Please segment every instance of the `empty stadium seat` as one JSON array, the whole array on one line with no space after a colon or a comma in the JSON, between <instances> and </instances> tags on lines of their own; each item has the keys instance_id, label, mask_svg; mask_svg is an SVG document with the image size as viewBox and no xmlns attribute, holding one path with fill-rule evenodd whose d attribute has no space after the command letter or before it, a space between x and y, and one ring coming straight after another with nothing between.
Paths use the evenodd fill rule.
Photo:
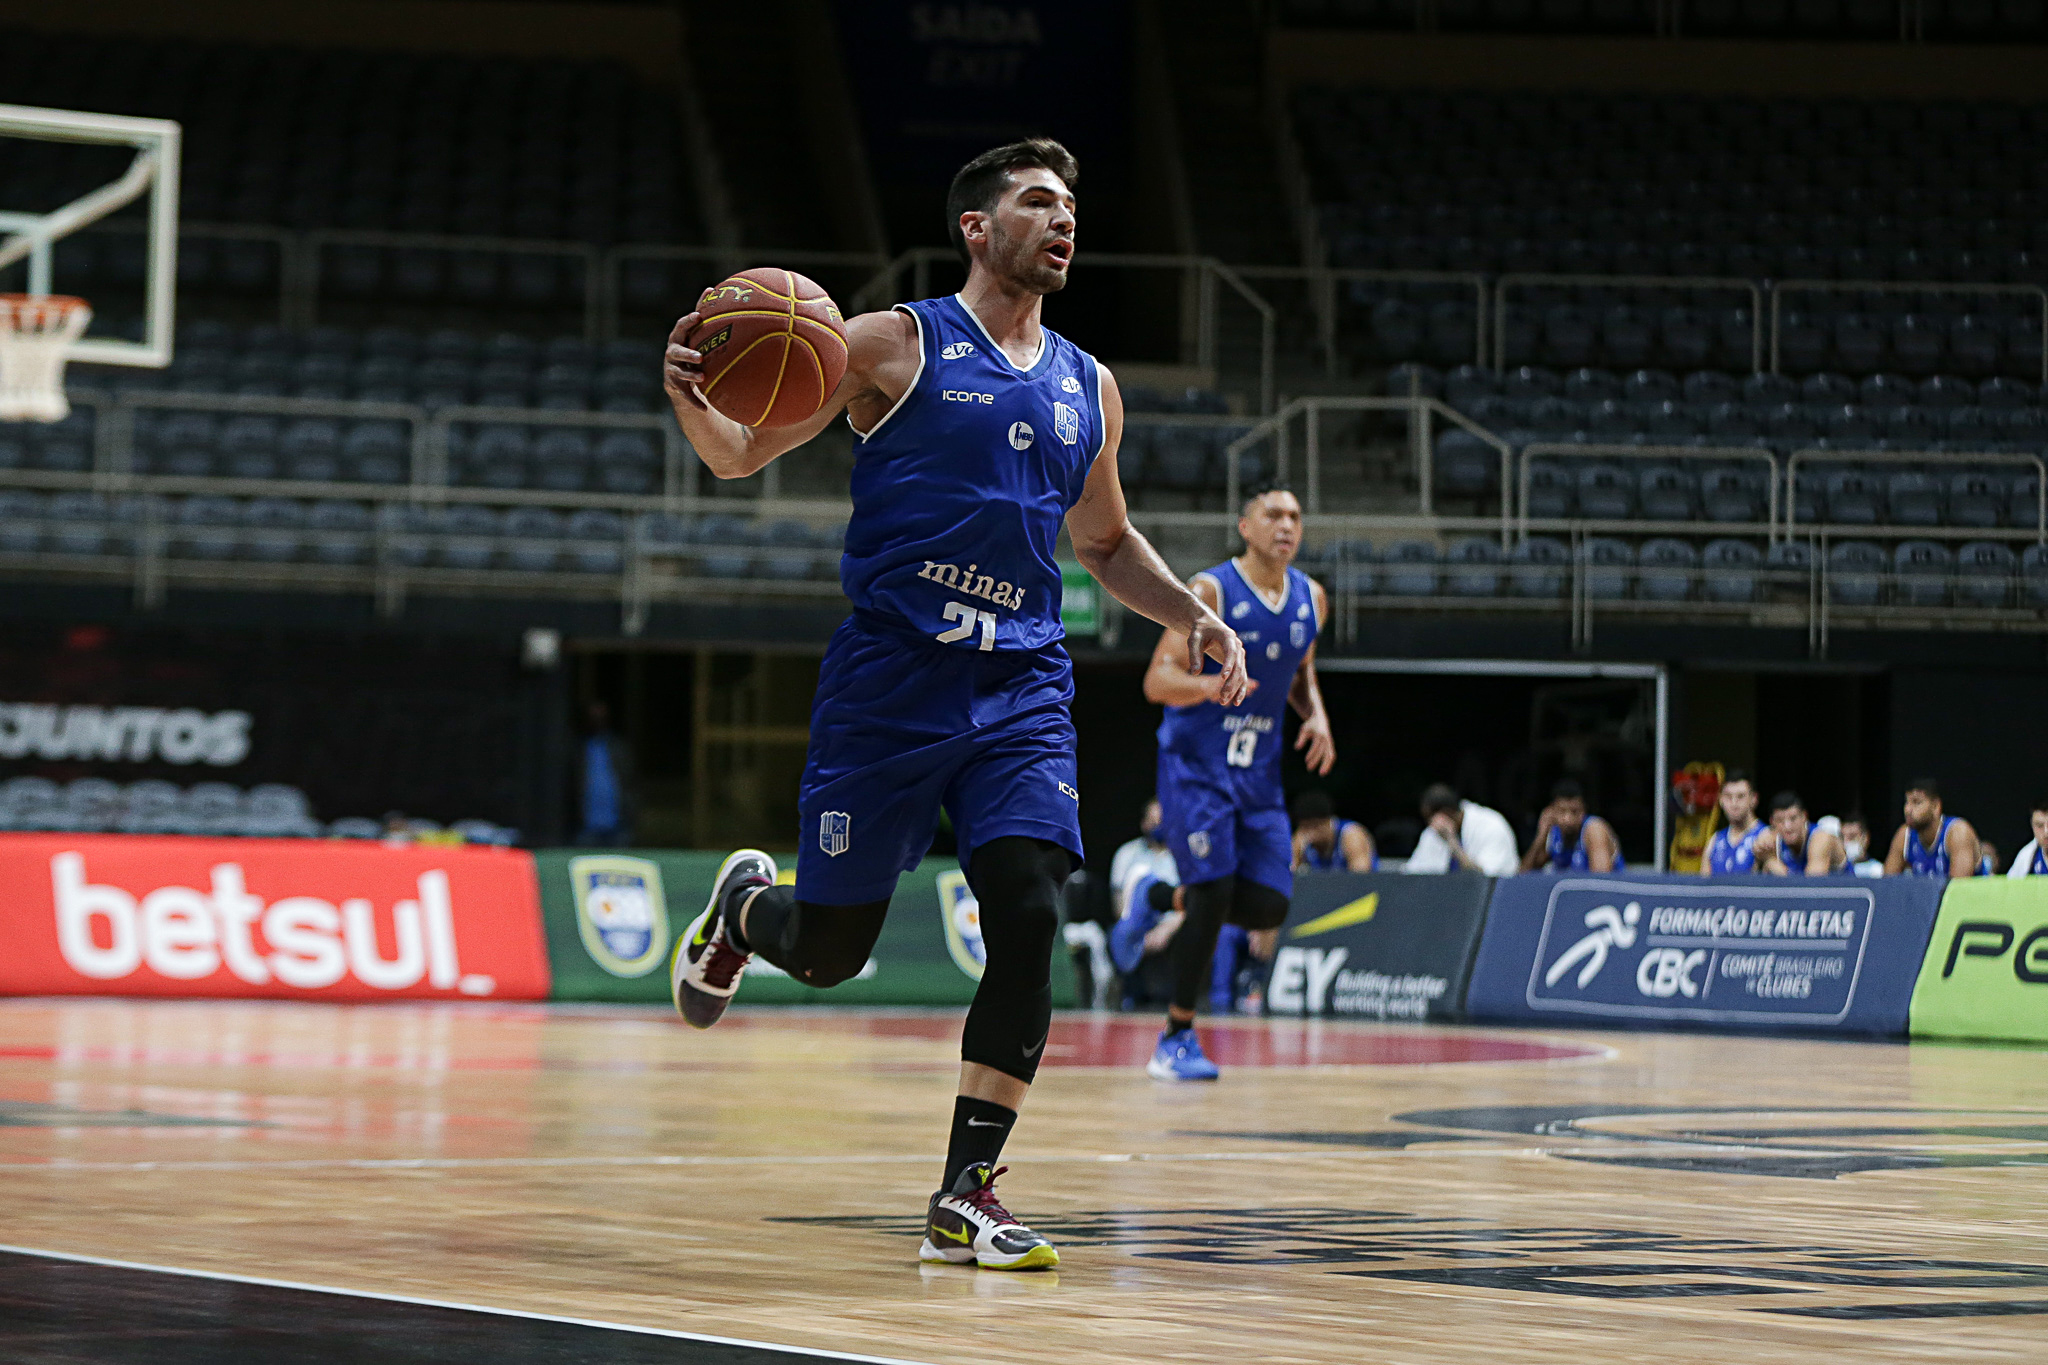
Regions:
<instances>
[{"instance_id":1,"label":"empty stadium seat","mask_svg":"<svg viewBox=\"0 0 2048 1365\"><path fill-rule=\"evenodd\" d=\"M618 573L623 565L623 543L626 536L626 523L618 513L603 509L582 509L570 515L564 527L564 535L569 544L564 548L569 565L578 571L592 573Z\"/></svg>"},{"instance_id":2,"label":"empty stadium seat","mask_svg":"<svg viewBox=\"0 0 2048 1365\"><path fill-rule=\"evenodd\" d=\"M1508 557L1508 580L1513 595L1531 598L1554 598L1564 595L1569 582L1571 554L1564 541L1549 537L1531 536L1515 547Z\"/></svg>"},{"instance_id":3,"label":"empty stadium seat","mask_svg":"<svg viewBox=\"0 0 2048 1365\"><path fill-rule=\"evenodd\" d=\"M501 517L491 509L473 504L455 504L429 523L438 534L433 554L439 563L449 568L473 570L490 567L497 551L497 540L502 528Z\"/></svg>"},{"instance_id":4,"label":"empty stadium seat","mask_svg":"<svg viewBox=\"0 0 2048 1365\"><path fill-rule=\"evenodd\" d=\"M2048 545L2037 544L2028 546L2021 556L2021 577L2019 586L2024 605L2036 608L2048 608Z\"/></svg>"},{"instance_id":5,"label":"empty stadium seat","mask_svg":"<svg viewBox=\"0 0 2048 1365\"><path fill-rule=\"evenodd\" d=\"M1627 597L1636 557L1635 549L1627 542L1613 537L1590 537L1583 544L1586 596L1596 600L1617 600Z\"/></svg>"},{"instance_id":6,"label":"empty stadium seat","mask_svg":"<svg viewBox=\"0 0 2048 1365\"><path fill-rule=\"evenodd\" d=\"M1404 539L1386 547L1381 554L1381 582L1384 593L1403 596L1430 596L1436 592L1437 580L1438 549L1433 543Z\"/></svg>"},{"instance_id":7,"label":"empty stadium seat","mask_svg":"<svg viewBox=\"0 0 2048 1365\"><path fill-rule=\"evenodd\" d=\"M558 511L546 507L521 506L509 510L504 516L502 557L505 567L526 572L546 572L556 568L563 552L559 542L566 533L566 518Z\"/></svg>"},{"instance_id":8,"label":"empty stadium seat","mask_svg":"<svg viewBox=\"0 0 2048 1365\"><path fill-rule=\"evenodd\" d=\"M1679 467L1667 465L1647 465L1638 476L1639 507L1642 517L1654 520L1688 520L1695 514L1695 480Z\"/></svg>"},{"instance_id":9,"label":"empty stadium seat","mask_svg":"<svg viewBox=\"0 0 2048 1365\"><path fill-rule=\"evenodd\" d=\"M1708 600L1725 603L1740 603L1756 600L1759 581L1757 571L1763 560L1762 552L1746 541L1718 538L1708 542L1700 554L1702 596Z\"/></svg>"},{"instance_id":10,"label":"empty stadium seat","mask_svg":"<svg viewBox=\"0 0 2048 1365\"><path fill-rule=\"evenodd\" d=\"M1830 599L1836 603L1853 606L1876 606L1882 597L1884 572L1889 566L1889 558L1881 548L1868 542L1844 541L1833 545L1828 552L1828 577Z\"/></svg>"},{"instance_id":11,"label":"empty stadium seat","mask_svg":"<svg viewBox=\"0 0 2048 1365\"><path fill-rule=\"evenodd\" d=\"M1695 571L1699 564L1699 554L1688 542L1670 538L1654 538L1643 543L1637 551L1638 575L1638 596L1646 600L1667 601L1682 601L1691 597Z\"/></svg>"},{"instance_id":12,"label":"empty stadium seat","mask_svg":"<svg viewBox=\"0 0 2048 1365\"><path fill-rule=\"evenodd\" d=\"M1946 603L1953 562L1949 549L1940 543L1927 540L1906 540L1897 545L1892 555L1897 580L1898 599L1905 604L1920 606L1937 606Z\"/></svg>"},{"instance_id":13,"label":"empty stadium seat","mask_svg":"<svg viewBox=\"0 0 2048 1365\"><path fill-rule=\"evenodd\" d=\"M1498 595L1500 590L1502 553L1497 537L1471 536L1455 540L1443 551L1443 591L1450 596L1489 597Z\"/></svg>"},{"instance_id":14,"label":"empty stadium seat","mask_svg":"<svg viewBox=\"0 0 2048 1365\"><path fill-rule=\"evenodd\" d=\"M1973 541L1963 545L1956 554L1954 587L1957 600L1962 605L1984 608L2004 607L2010 598L2013 579L2018 569L2019 561L2010 548L1997 542Z\"/></svg>"},{"instance_id":15,"label":"empty stadium seat","mask_svg":"<svg viewBox=\"0 0 2048 1365\"><path fill-rule=\"evenodd\" d=\"M745 577L751 572L756 558L749 548L758 544L758 535L753 527L737 518L724 515L713 515L702 518L693 537L701 549L700 560L704 572L712 577L734 578Z\"/></svg>"}]
</instances>

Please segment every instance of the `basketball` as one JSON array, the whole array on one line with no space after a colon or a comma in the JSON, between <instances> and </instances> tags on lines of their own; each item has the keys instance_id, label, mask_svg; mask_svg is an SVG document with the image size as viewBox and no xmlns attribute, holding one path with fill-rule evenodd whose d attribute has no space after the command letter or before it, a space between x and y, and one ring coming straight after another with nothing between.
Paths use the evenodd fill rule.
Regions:
<instances>
[{"instance_id":1,"label":"basketball","mask_svg":"<svg viewBox=\"0 0 2048 1365\"><path fill-rule=\"evenodd\" d=\"M702 354L705 379L701 390L714 409L749 427L783 427L813 417L827 402L844 374L848 354L841 311L819 284L796 272L766 267L742 271L703 291L696 308L703 318L687 343Z\"/></svg>"}]
</instances>

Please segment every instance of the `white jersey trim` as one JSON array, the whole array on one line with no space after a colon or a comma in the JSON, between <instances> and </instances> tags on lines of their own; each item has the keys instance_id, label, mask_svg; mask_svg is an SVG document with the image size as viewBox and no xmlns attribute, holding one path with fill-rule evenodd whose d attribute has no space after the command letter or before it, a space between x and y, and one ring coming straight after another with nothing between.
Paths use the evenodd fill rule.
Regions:
<instances>
[{"instance_id":1,"label":"white jersey trim","mask_svg":"<svg viewBox=\"0 0 2048 1365\"><path fill-rule=\"evenodd\" d=\"M1291 566L1286 575L1281 596L1277 603L1269 600L1261 590L1251 582L1233 557L1227 562L1239 581L1254 598L1274 616L1283 616L1291 599L1294 578Z\"/></svg>"},{"instance_id":2,"label":"white jersey trim","mask_svg":"<svg viewBox=\"0 0 2048 1365\"><path fill-rule=\"evenodd\" d=\"M899 304L891 311L900 311L911 317L916 329L919 356L918 367L905 391L872 427L864 434L854 425L850 410L847 416L848 426L863 443L871 439L904 405L916 391L927 364L923 320L909 307Z\"/></svg>"},{"instance_id":3,"label":"white jersey trim","mask_svg":"<svg viewBox=\"0 0 2048 1365\"><path fill-rule=\"evenodd\" d=\"M993 353L1018 374L1023 377L1037 368L1044 358L1047 344L1046 332L1042 324L1039 346L1029 363L1021 367L1017 366L1002 349L989 332L985 325L961 294L956 293L953 298L987 341Z\"/></svg>"},{"instance_id":4,"label":"white jersey trim","mask_svg":"<svg viewBox=\"0 0 2048 1365\"><path fill-rule=\"evenodd\" d=\"M1093 365L1095 380L1096 416L1100 429L1100 439L1094 455L1090 460L1091 465L1102 456L1106 449L1108 437L1106 413L1103 401L1103 376L1106 367L1091 356L1090 360Z\"/></svg>"}]
</instances>

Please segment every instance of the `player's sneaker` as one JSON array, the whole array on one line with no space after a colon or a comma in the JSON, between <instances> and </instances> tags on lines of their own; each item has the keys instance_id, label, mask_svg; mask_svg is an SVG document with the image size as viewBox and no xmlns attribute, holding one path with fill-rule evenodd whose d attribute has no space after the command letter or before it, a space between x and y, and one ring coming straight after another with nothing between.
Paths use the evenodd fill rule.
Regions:
<instances>
[{"instance_id":1,"label":"player's sneaker","mask_svg":"<svg viewBox=\"0 0 2048 1365\"><path fill-rule=\"evenodd\" d=\"M918 1255L922 1262L973 1264L992 1270L1025 1270L1057 1267L1059 1260L1057 1251L1045 1238L1020 1224L995 1198L992 1184L1009 1169L984 1162L970 1166L959 1175L951 1191L941 1190L931 1196L926 1233Z\"/></svg>"},{"instance_id":2,"label":"player's sneaker","mask_svg":"<svg viewBox=\"0 0 2048 1365\"><path fill-rule=\"evenodd\" d=\"M727 856L718 871L707 907L678 941L670 965L672 1000L686 1021L699 1029L709 1028L719 1020L733 997L750 956L734 946L726 932L723 905L731 891L750 884L772 886L779 872L773 857L756 850L744 849Z\"/></svg>"},{"instance_id":3,"label":"player's sneaker","mask_svg":"<svg viewBox=\"0 0 2048 1365\"><path fill-rule=\"evenodd\" d=\"M1169 1081L1212 1081L1219 1078L1219 1068L1204 1055L1194 1028L1190 1025L1177 1030L1163 1030L1147 1068L1148 1074L1155 1079Z\"/></svg>"}]
</instances>

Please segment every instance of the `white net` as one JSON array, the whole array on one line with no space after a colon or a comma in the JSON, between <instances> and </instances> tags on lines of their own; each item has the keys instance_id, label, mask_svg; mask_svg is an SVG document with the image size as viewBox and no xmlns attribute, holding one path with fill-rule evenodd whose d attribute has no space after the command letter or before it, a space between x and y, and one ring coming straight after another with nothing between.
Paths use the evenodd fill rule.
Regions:
<instances>
[{"instance_id":1,"label":"white net","mask_svg":"<svg viewBox=\"0 0 2048 1365\"><path fill-rule=\"evenodd\" d=\"M64 388L64 374L69 345L84 333L93 313L84 299L59 295L0 294L0 421L62 421L70 411Z\"/></svg>"}]
</instances>

